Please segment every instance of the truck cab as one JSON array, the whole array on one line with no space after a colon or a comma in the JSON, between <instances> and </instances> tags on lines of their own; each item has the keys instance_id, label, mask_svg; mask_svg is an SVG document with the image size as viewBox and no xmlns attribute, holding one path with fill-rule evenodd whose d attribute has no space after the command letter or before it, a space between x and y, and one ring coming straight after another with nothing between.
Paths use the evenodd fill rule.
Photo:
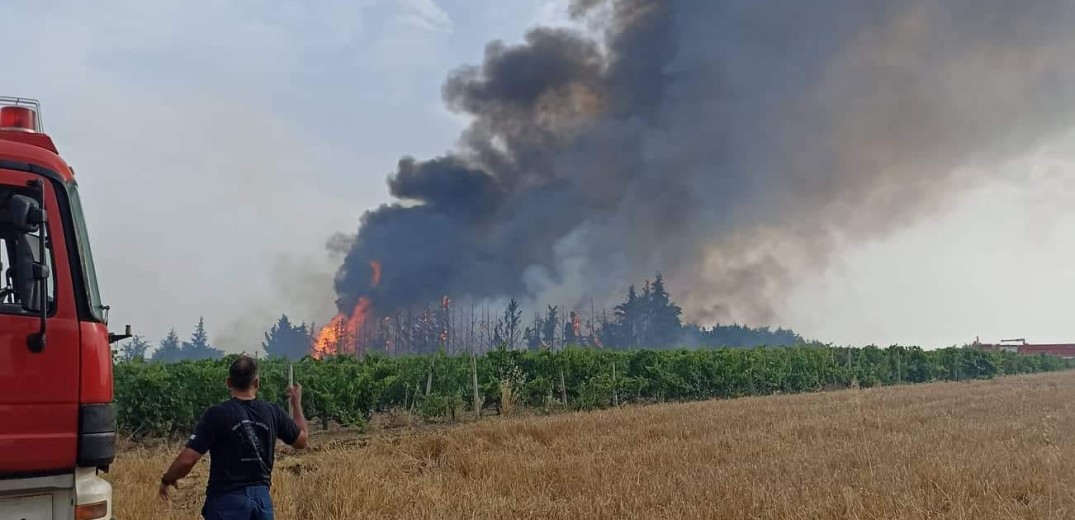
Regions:
<instances>
[{"instance_id":1,"label":"truck cab","mask_svg":"<svg viewBox=\"0 0 1075 520\"><path fill-rule=\"evenodd\" d=\"M65 519L92 520L112 518L112 486L98 475L114 461L116 421L113 400L111 340L124 336L110 335L107 329L107 307L101 303L89 241L74 173L58 152L51 138L43 132L40 103L22 98L0 97L0 419L0 519L43 520Z\"/></svg>"}]
</instances>

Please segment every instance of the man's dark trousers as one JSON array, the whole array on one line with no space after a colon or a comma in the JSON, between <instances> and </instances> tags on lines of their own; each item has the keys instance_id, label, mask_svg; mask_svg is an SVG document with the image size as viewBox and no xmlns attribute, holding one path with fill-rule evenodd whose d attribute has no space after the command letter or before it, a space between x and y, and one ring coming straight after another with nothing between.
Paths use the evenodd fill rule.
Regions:
<instances>
[{"instance_id":1,"label":"man's dark trousers","mask_svg":"<svg viewBox=\"0 0 1075 520\"><path fill-rule=\"evenodd\" d=\"M274 514L268 486L248 486L207 498L202 513L205 520L274 520Z\"/></svg>"}]
</instances>

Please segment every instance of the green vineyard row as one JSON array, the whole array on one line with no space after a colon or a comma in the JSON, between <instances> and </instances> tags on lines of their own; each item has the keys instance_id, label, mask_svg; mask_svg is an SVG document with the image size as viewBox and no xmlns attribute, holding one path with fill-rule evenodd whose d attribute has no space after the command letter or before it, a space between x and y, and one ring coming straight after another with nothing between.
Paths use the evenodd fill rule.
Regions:
<instances>
[{"instance_id":1,"label":"green vineyard row","mask_svg":"<svg viewBox=\"0 0 1075 520\"><path fill-rule=\"evenodd\" d=\"M897 384L965 380L1075 368L1075 361L1042 355L1028 356L966 348L924 350L916 347L860 348L804 346L785 348L668 350L606 350L571 348L559 351L493 351L476 356L462 355L340 357L323 360L307 358L294 363L294 378L304 386L304 409L308 417L326 427L332 422L347 426L362 425L373 413L407 409L429 420L453 420L461 413L474 414L475 407L500 411L512 405L544 409L594 409L630 403L697 400ZM114 367L118 426L123 433L136 438L172 436L190 431L205 408L228 398L224 382L231 357L220 360L181 361L176 363L120 362ZM261 360L261 398L284 405L289 362L283 359Z\"/></svg>"}]
</instances>

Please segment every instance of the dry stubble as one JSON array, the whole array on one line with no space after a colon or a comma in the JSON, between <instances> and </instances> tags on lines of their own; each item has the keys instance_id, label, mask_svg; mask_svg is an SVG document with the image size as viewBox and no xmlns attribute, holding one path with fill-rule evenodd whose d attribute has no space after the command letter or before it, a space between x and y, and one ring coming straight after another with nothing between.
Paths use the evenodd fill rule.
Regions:
<instances>
[{"instance_id":1,"label":"dry stubble","mask_svg":"<svg viewBox=\"0 0 1075 520\"><path fill-rule=\"evenodd\" d=\"M640 519L751 518L1075 518L1075 493L1070 486L1075 465L1075 371L968 383L949 383L640 407L545 417L491 420L444 429L353 437L314 437L315 449L300 455L283 454L278 462L273 487L278 519L424 518L636 518ZM156 499L157 480L172 456L173 449L135 448L124 451L112 469L118 519L197 519L208 464L200 464L170 505Z\"/></svg>"}]
</instances>

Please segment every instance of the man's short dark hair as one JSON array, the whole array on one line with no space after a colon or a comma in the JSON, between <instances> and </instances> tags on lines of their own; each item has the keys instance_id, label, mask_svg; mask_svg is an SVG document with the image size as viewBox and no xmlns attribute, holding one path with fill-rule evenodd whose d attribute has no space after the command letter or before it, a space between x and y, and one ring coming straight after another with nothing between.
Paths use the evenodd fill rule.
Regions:
<instances>
[{"instance_id":1,"label":"man's short dark hair","mask_svg":"<svg viewBox=\"0 0 1075 520\"><path fill-rule=\"evenodd\" d=\"M258 369L256 361L248 356L242 355L237 358L230 366L229 371L229 377L231 385L234 389L242 391L249 390L258 376Z\"/></svg>"}]
</instances>

